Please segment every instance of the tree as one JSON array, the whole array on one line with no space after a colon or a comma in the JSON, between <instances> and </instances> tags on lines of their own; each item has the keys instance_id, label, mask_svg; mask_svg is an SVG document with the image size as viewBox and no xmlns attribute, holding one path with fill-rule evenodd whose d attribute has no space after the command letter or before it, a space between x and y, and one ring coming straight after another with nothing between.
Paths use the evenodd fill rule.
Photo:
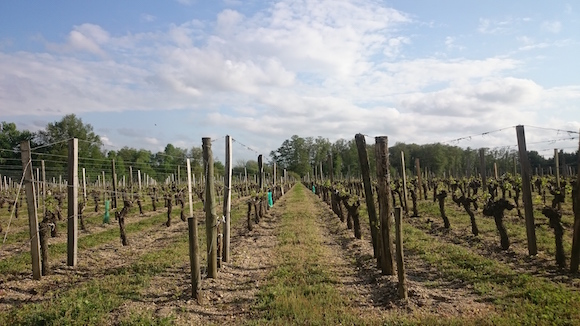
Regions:
<instances>
[{"instance_id":1,"label":"tree","mask_svg":"<svg viewBox=\"0 0 580 326\"><path fill-rule=\"evenodd\" d=\"M280 169L287 169L287 171L293 171L302 176L306 175L310 170L310 148L308 145L306 140L294 134L289 140L285 140L282 144L276 151L272 151L270 154L271 159L276 162Z\"/></svg>"},{"instance_id":2,"label":"tree","mask_svg":"<svg viewBox=\"0 0 580 326\"><path fill-rule=\"evenodd\" d=\"M33 134L28 131L19 131L14 123L3 122L0 123L0 174L12 177L17 177L21 172L21 156L19 152L21 141L30 140L33 138Z\"/></svg>"},{"instance_id":3,"label":"tree","mask_svg":"<svg viewBox=\"0 0 580 326\"><path fill-rule=\"evenodd\" d=\"M65 116L59 121L48 124L45 130L42 130L37 133L36 138L38 145L43 147L39 148L36 152L50 155L46 161L47 171L47 178L56 177L56 174L64 173L67 164L68 150L68 140L74 138L79 138L78 147L79 165L84 166L95 165L96 160L101 160L105 158L101 148L103 144L99 136L94 133L92 125L83 123L81 119L76 117L73 113Z\"/></svg>"}]
</instances>

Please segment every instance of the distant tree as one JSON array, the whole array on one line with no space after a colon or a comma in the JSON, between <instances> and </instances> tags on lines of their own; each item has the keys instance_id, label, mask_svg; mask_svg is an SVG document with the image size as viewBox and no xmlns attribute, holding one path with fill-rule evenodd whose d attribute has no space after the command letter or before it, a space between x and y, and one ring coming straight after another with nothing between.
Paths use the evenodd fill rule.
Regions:
<instances>
[{"instance_id":1,"label":"distant tree","mask_svg":"<svg viewBox=\"0 0 580 326\"><path fill-rule=\"evenodd\" d=\"M27 140L32 140L33 134L28 131L19 131L14 123L3 122L0 123L0 174L12 177L17 177L21 172L21 156L19 152L21 142ZM35 146L32 142L31 146Z\"/></svg>"},{"instance_id":2,"label":"distant tree","mask_svg":"<svg viewBox=\"0 0 580 326\"><path fill-rule=\"evenodd\" d=\"M68 152L68 140L74 138L79 138L78 146L79 166L95 167L95 165L104 165L105 156L101 149L103 144L99 136L93 130L92 125L83 123L83 121L74 114L70 114L65 116L59 121L54 122L47 125L45 130L40 130L36 135L37 145L43 146L33 152L51 155L47 156L38 155L38 158L46 160L47 174L47 178L56 177L58 174L63 175L66 171ZM37 158L33 154L33 159ZM91 171L95 169L88 169Z\"/></svg>"}]
</instances>

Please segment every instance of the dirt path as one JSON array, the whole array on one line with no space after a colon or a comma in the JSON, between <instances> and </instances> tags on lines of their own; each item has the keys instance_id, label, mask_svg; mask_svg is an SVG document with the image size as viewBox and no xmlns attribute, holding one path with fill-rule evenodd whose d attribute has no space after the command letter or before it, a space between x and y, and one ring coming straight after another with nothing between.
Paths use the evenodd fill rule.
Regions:
<instances>
[{"instance_id":1,"label":"dirt path","mask_svg":"<svg viewBox=\"0 0 580 326\"><path fill-rule=\"evenodd\" d=\"M409 299L406 303L399 300L397 292L397 276L383 276L376 265L370 240L370 230L363 228L363 239L359 240L354 237L353 231L347 229L345 223L341 223L337 216L331 211L329 207L310 192L309 197L316 202L319 210L319 228L322 236L326 239L325 244L332 254L334 268L332 273L340 279L339 287L345 294L355 298L352 303L360 311L361 315L369 316L373 319L383 319L393 315L402 315L411 313L416 315L435 314L442 318L450 316L481 316L490 312L493 307L477 301L478 297L470 293L468 289L452 283L445 287L446 282L438 278L437 271L412 255L405 253L405 265L407 274ZM435 281L443 285L436 288L427 286Z\"/></svg>"},{"instance_id":2,"label":"dirt path","mask_svg":"<svg viewBox=\"0 0 580 326\"><path fill-rule=\"evenodd\" d=\"M260 286L268 273L273 269L272 262L272 254L277 242L276 237L280 214L285 209L286 201L282 198L251 231L247 230L245 219L232 226L231 249L231 261L222 265L218 272L218 277L214 279L206 279L205 258L202 263L202 287L203 303L199 304L191 298L191 282L189 278L189 264L183 264L152 279L148 288L141 294L142 300L127 302L114 314L118 316L112 320L113 325L118 317L133 311L148 311L158 318L170 316L176 317L175 322L179 325L239 325L252 318L252 308Z\"/></svg>"}]
</instances>

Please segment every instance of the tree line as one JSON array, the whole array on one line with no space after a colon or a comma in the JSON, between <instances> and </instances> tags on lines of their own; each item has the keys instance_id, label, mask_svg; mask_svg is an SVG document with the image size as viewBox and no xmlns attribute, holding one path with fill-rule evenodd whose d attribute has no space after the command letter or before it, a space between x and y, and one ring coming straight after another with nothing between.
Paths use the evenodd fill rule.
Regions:
<instances>
[{"instance_id":1,"label":"tree line","mask_svg":"<svg viewBox=\"0 0 580 326\"><path fill-rule=\"evenodd\" d=\"M322 137L302 137L294 135L282 143L280 147L270 153L270 157L280 167L296 173L302 177L307 176L319 176L322 168L322 175L327 175L332 165L334 176L351 177L359 177L361 172L359 167L358 154L354 138L349 140L340 139L333 143ZM401 153L404 153L406 170L408 175L414 175L415 159L419 158L422 171L428 171L436 176L450 175L455 176L467 176L476 175L480 169L480 154L479 149L467 148L439 143L424 144L422 145L397 142L389 148L389 157L392 175L397 176L402 169ZM519 173L519 166L518 152L508 147L486 148L484 153L487 171L493 171L495 162L500 174L507 173L514 173L515 168ZM528 156L532 168L546 168L555 166L554 158L545 158L536 151L528 151ZM559 154L560 166L568 164L576 164L578 152L570 153L565 153L561 150ZM367 139L367 149L371 171L375 171L375 160L374 139Z\"/></svg>"},{"instance_id":2,"label":"tree line","mask_svg":"<svg viewBox=\"0 0 580 326\"><path fill-rule=\"evenodd\" d=\"M143 149L138 149L125 146L118 150L110 150L106 149L99 135L95 133L91 124L84 123L81 119L74 114L68 114L58 121L48 123L45 128L36 132L18 129L15 123L3 121L0 124L0 175L7 176L17 180L22 174L20 143L26 140L30 141L33 152L33 160L44 160L48 179L62 175L66 175L66 169L68 150L68 139L79 138L78 146L79 166L86 169L89 179L94 181L101 172L110 173L112 160L115 160L115 167L118 177L128 176L131 166L135 174L137 170L161 182L173 173L176 177L180 169L182 181L186 179L186 159L190 159L192 172L198 175L203 173L203 159L201 146L194 146L190 148L180 148L168 143L163 151L153 152ZM258 173L258 163L254 160L248 161L238 161L233 169L234 175L247 173L250 177ZM216 175L223 175L225 170L224 164L220 160L214 159L214 171ZM41 165L35 163L36 168Z\"/></svg>"}]
</instances>

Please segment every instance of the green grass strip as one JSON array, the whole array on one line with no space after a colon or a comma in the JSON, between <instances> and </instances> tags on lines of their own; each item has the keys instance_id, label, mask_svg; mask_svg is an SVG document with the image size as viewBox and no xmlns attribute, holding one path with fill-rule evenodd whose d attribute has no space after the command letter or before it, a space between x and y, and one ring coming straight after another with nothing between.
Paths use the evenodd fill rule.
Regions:
<instances>
[{"instance_id":1,"label":"green grass strip","mask_svg":"<svg viewBox=\"0 0 580 326\"><path fill-rule=\"evenodd\" d=\"M451 281L460 280L473 285L475 292L481 296L483 300L491 302L500 309L500 315L490 317L490 321L495 324L504 325L522 324L527 325L553 324L562 325L575 324L580 317L580 293L563 285L525 273L518 273L514 271L507 265L481 256L473 253L467 248L437 240L414 227L408 225L404 226L405 248L413 254L417 255L437 268L442 277Z\"/></svg>"},{"instance_id":2,"label":"green grass strip","mask_svg":"<svg viewBox=\"0 0 580 326\"><path fill-rule=\"evenodd\" d=\"M260 292L256 309L261 312L261 318L249 324L285 325L289 324L310 325L331 325L348 324L365 325L364 321L357 316L352 314L348 304L348 298L341 296L335 288L337 280L331 275L325 262L328 255L325 251L316 224L317 215L313 208L313 202L305 194L306 189L301 185L297 185L290 191L286 209L282 216L275 261L278 267L269 276L267 284Z\"/></svg>"}]
</instances>

